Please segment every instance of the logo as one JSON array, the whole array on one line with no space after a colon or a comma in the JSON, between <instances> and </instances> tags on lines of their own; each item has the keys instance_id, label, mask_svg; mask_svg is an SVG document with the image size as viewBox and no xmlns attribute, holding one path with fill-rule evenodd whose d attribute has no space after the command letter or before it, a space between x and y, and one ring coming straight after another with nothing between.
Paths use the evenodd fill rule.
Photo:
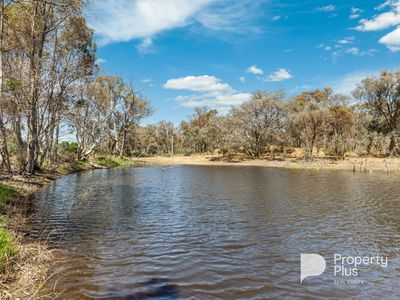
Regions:
<instances>
[{"instance_id":1,"label":"logo","mask_svg":"<svg viewBox=\"0 0 400 300\"><path fill-rule=\"evenodd\" d=\"M383 268L388 268L388 258L382 255L364 256L349 256L335 253L333 257L333 278L335 284L364 284L364 280L360 279L360 268L365 268L372 265L379 266ZM300 267L300 283L302 283L305 278L313 276L318 276L324 273L326 269L326 260L320 254L301 254Z\"/></svg>"},{"instance_id":2,"label":"logo","mask_svg":"<svg viewBox=\"0 0 400 300\"><path fill-rule=\"evenodd\" d=\"M302 283L303 280L308 277L313 276L318 276L322 274L325 270L326 268L326 262L324 258L320 255L318 254L301 254L301 271L300 282Z\"/></svg>"}]
</instances>

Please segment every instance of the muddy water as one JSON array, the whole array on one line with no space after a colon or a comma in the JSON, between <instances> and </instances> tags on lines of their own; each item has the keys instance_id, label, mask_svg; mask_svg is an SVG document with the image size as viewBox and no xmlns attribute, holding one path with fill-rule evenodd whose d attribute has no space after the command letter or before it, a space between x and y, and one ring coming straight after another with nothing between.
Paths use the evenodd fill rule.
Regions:
<instances>
[{"instance_id":1,"label":"muddy water","mask_svg":"<svg viewBox=\"0 0 400 300\"><path fill-rule=\"evenodd\" d=\"M64 292L60 298L71 299L99 298L128 299L214 299L320 298L331 297L389 298L400 295L400 174L355 174L348 172L285 170L251 167L207 167L173 166L129 169L101 170L71 175L60 179L36 194L34 201L33 237L44 239L68 251L69 259L64 271L49 282L49 286ZM333 254L352 256L366 256L381 255L388 258L388 266L375 265L358 266L358 277L334 276ZM300 253L316 253L325 257L327 265L323 275L306 278L300 285Z\"/></svg>"}]
</instances>

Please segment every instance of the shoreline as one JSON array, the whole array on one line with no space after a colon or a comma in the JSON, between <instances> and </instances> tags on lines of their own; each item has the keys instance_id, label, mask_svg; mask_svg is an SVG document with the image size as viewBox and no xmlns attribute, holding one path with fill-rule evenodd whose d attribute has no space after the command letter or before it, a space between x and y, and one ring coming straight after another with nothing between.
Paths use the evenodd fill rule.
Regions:
<instances>
[{"instance_id":1,"label":"shoreline","mask_svg":"<svg viewBox=\"0 0 400 300\"><path fill-rule=\"evenodd\" d=\"M316 158L312 161L306 161L296 158L276 158L275 160L259 159L237 159L233 161L226 161L222 156L208 155L195 155L193 156L158 156L133 159L138 163L142 163L145 165L185 165L208 166L246 166L291 169L314 170L342 170L360 173L383 172L390 173L400 171L400 158L351 157L341 160L337 160L322 158Z\"/></svg>"},{"instance_id":2,"label":"shoreline","mask_svg":"<svg viewBox=\"0 0 400 300\"><path fill-rule=\"evenodd\" d=\"M10 245L14 248L15 252L12 257L6 257L5 267L0 273L0 299L21 299L35 297L42 298L39 294L46 282L61 270L53 270L52 263L56 259L54 253L62 250L52 248L44 241L40 241L29 239L26 235L29 221L32 216L29 212L29 208L31 204L30 198L34 193L62 177L79 172L91 170L134 166L134 162L130 159L110 159L98 161L94 160L83 162L75 162L63 164L52 170L43 170L34 175L12 175L0 177L0 188L12 189L14 193L9 198L1 199L2 194L0 189L0 200L4 200L4 205L0 207L2 211L0 215L0 228L5 234L11 238ZM57 294L47 294L46 297L50 298L57 297Z\"/></svg>"}]
</instances>

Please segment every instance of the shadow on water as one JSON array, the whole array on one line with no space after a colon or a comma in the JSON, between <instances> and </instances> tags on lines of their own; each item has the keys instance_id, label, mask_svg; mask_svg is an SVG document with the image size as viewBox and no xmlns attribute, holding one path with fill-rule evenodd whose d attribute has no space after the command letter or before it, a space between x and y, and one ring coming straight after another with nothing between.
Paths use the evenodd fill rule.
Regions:
<instances>
[{"instance_id":1,"label":"shadow on water","mask_svg":"<svg viewBox=\"0 0 400 300\"><path fill-rule=\"evenodd\" d=\"M158 278L153 278L148 281L142 283L146 290L132 294L119 297L103 297L97 299L108 300L138 300L157 299L172 300L179 299L178 289L177 285L169 284L167 280Z\"/></svg>"}]
</instances>

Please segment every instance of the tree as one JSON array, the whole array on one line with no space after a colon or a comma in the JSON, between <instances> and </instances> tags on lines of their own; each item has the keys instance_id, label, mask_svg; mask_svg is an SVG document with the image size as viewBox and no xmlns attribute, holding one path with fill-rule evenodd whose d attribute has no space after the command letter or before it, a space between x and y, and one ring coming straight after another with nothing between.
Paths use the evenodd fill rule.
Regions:
<instances>
[{"instance_id":1,"label":"tree","mask_svg":"<svg viewBox=\"0 0 400 300\"><path fill-rule=\"evenodd\" d=\"M339 104L334 104L329 108L328 113L328 133L330 141L329 144L329 149L331 150L332 154L338 157L343 157L346 151L350 149L352 145L348 142L355 135L355 116L352 110L349 108Z\"/></svg>"},{"instance_id":2,"label":"tree","mask_svg":"<svg viewBox=\"0 0 400 300\"><path fill-rule=\"evenodd\" d=\"M283 129L283 119L285 115L282 99L283 97L282 93L271 94L264 91L258 91L252 95L252 99L249 101L244 103L238 108L232 110L231 115L235 124L235 130L238 141L240 141L240 149L249 156L257 158L265 154L272 143L276 141L280 130Z\"/></svg>"},{"instance_id":3,"label":"tree","mask_svg":"<svg viewBox=\"0 0 400 300\"><path fill-rule=\"evenodd\" d=\"M206 108L196 108L191 120L182 122L180 128L183 138L182 142L187 152L191 152L202 153L213 151L217 146L216 144L218 132L217 128L213 125L215 124L214 119L217 118L217 112L214 108L210 110Z\"/></svg>"},{"instance_id":4,"label":"tree","mask_svg":"<svg viewBox=\"0 0 400 300\"><path fill-rule=\"evenodd\" d=\"M313 159L313 150L319 141L320 142L327 133L327 126L328 114L327 110L331 102L332 90L328 88L321 90L317 90L309 92L305 92L295 97L290 104L291 116L293 120L294 126L298 132L301 141L305 148L305 157L309 159Z\"/></svg>"},{"instance_id":5,"label":"tree","mask_svg":"<svg viewBox=\"0 0 400 300\"><path fill-rule=\"evenodd\" d=\"M353 93L353 95L365 108L372 117L370 124L370 130L390 136L390 142L388 147L390 155L393 155L397 147L396 138L399 133L400 109L400 72L390 72L384 71L378 78L372 76L364 79Z\"/></svg>"}]
</instances>

